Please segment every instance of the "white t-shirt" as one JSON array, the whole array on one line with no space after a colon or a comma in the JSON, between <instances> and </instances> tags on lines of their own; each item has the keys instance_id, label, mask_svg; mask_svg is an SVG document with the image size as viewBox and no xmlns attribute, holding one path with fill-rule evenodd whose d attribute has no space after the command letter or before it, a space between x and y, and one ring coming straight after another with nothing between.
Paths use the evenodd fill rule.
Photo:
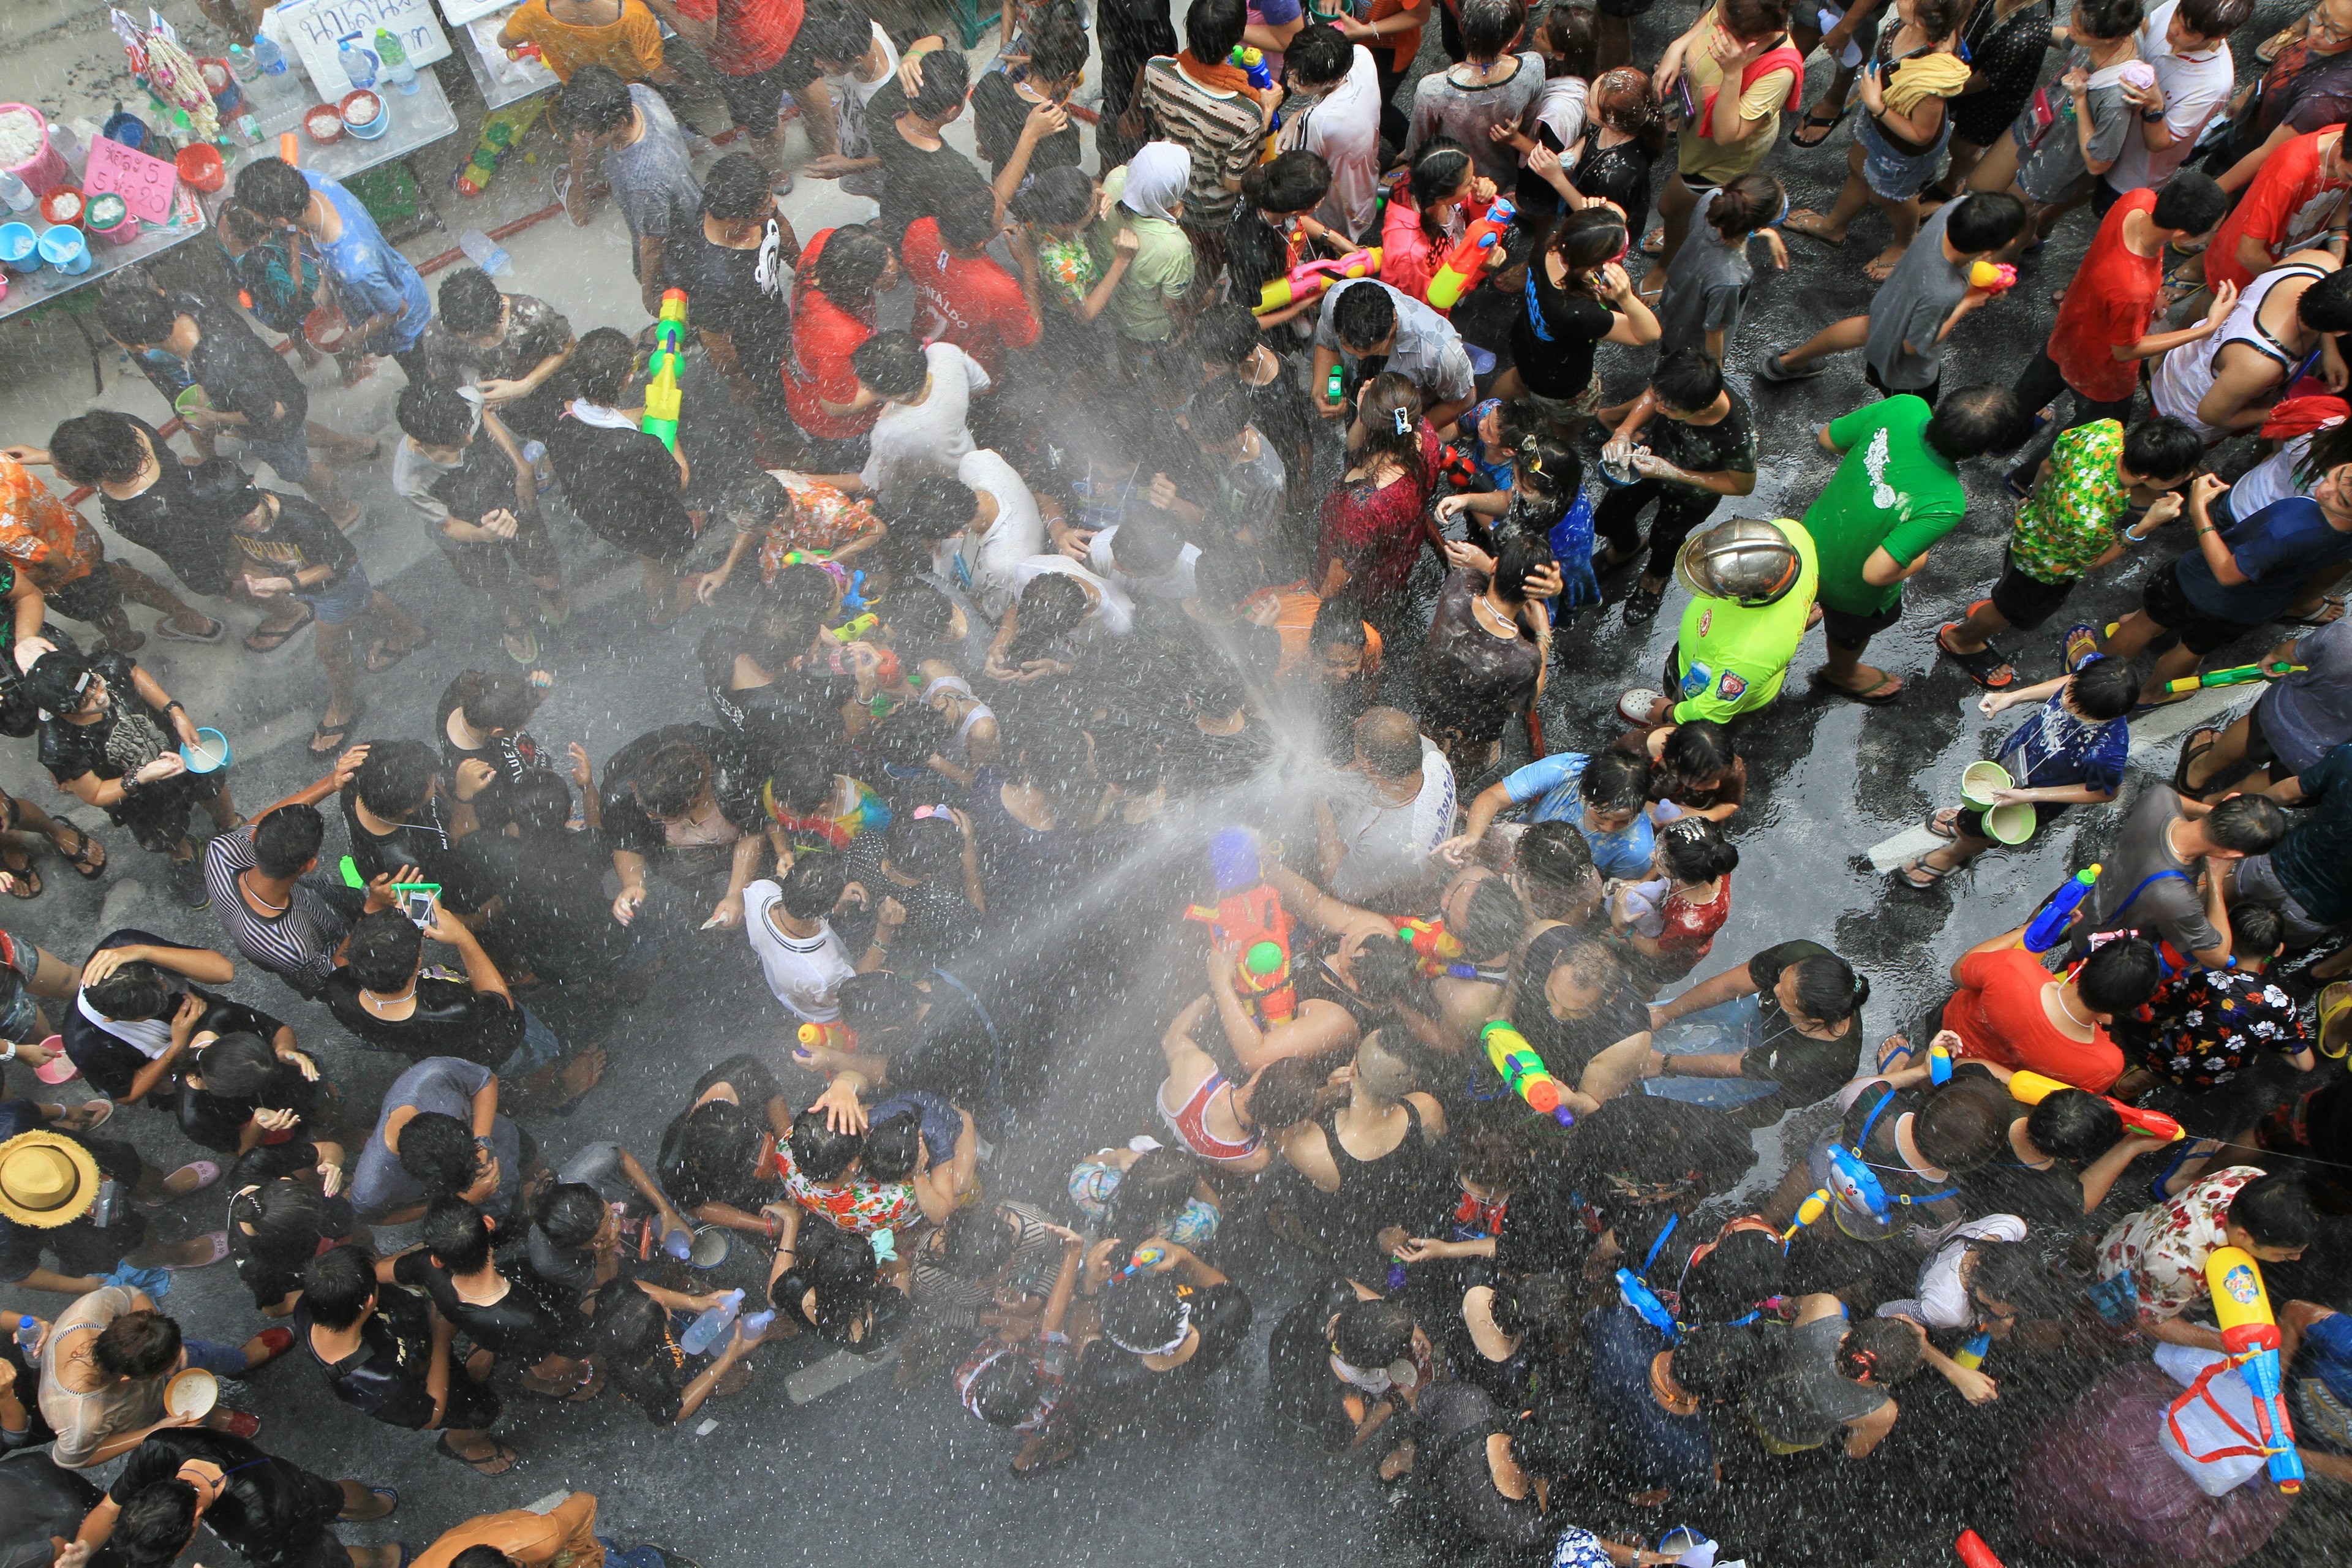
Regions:
<instances>
[{"instance_id":1,"label":"white t-shirt","mask_svg":"<svg viewBox=\"0 0 2352 1568\"><path fill-rule=\"evenodd\" d=\"M899 55L879 23L873 24L872 37L883 52L885 63L881 71L871 82L860 80L854 72L845 71L837 79L839 86L835 96L840 145L845 156L859 158L873 156L865 114L866 106L882 87L895 79L899 64Z\"/></svg>"},{"instance_id":2,"label":"white t-shirt","mask_svg":"<svg viewBox=\"0 0 2352 1568\"><path fill-rule=\"evenodd\" d=\"M970 595L989 620L1001 620L1005 606L1015 596L1014 572L1021 563L1045 551L1045 527L1034 496L1015 469L993 449L975 449L958 463L956 476L970 489L992 497L998 513L985 534L976 539L969 531L940 545L934 552L934 569L942 581Z\"/></svg>"},{"instance_id":3,"label":"white t-shirt","mask_svg":"<svg viewBox=\"0 0 2352 1568\"><path fill-rule=\"evenodd\" d=\"M766 983L778 1002L808 1022L829 1023L838 1020L837 991L840 984L856 971L845 945L827 922L821 921L819 934L810 939L784 935L772 915L782 893L777 881L763 878L747 884L744 892L747 931L751 948L760 960Z\"/></svg>"},{"instance_id":4,"label":"white t-shirt","mask_svg":"<svg viewBox=\"0 0 2352 1568\"><path fill-rule=\"evenodd\" d=\"M1330 881L1333 897L1358 903L1425 876L1436 847L1452 835L1456 802L1456 783L1444 753L1425 736L1422 738L1422 784L1410 805L1388 805L1372 795L1368 787L1333 797L1330 803L1345 856ZM1361 785L1360 774L1348 776Z\"/></svg>"},{"instance_id":5,"label":"white t-shirt","mask_svg":"<svg viewBox=\"0 0 2352 1568\"><path fill-rule=\"evenodd\" d=\"M1377 68L1370 49L1356 44L1349 73L1330 93L1298 114L1279 134L1278 146L1283 151L1303 148L1321 155L1331 170L1331 188L1315 216L1322 222L1361 240L1378 240L1372 229L1380 172L1380 115L1381 104Z\"/></svg>"},{"instance_id":6,"label":"white t-shirt","mask_svg":"<svg viewBox=\"0 0 2352 1568\"><path fill-rule=\"evenodd\" d=\"M1915 1298L1885 1301L1876 1310L1876 1317L1907 1316L1932 1329L1955 1329L1973 1325L1977 1317L1960 1270L1970 1241L1986 1240L2011 1243L2022 1241L2029 1232L2025 1220L2004 1213L1964 1223L1947 1232L1945 1241L1920 1269Z\"/></svg>"},{"instance_id":7,"label":"white t-shirt","mask_svg":"<svg viewBox=\"0 0 2352 1568\"><path fill-rule=\"evenodd\" d=\"M892 403L881 409L871 433L869 458L859 478L868 491L886 495L895 486L929 475L956 475L959 462L976 449L967 424L971 396L988 390L992 384L987 373L958 346L941 341L925 348L930 388L919 403Z\"/></svg>"},{"instance_id":8,"label":"white t-shirt","mask_svg":"<svg viewBox=\"0 0 2352 1568\"><path fill-rule=\"evenodd\" d=\"M1586 129L1589 85L1584 79L1571 76L1548 79L1539 89L1532 110L1532 119L1550 131L1563 153L1573 150L1583 138Z\"/></svg>"},{"instance_id":9,"label":"white t-shirt","mask_svg":"<svg viewBox=\"0 0 2352 1568\"><path fill-rule=\"evenodd\" d=\"M1074 636L1077 641L1104 637L1124 637L1132 630L1134 605L1123 590L1063 554L1043 552L1018 563L1013 572L1013 595L1016 600L1028 584L1045 574L1072 576L1094 590L1095 608L1079 625Z\"/></svg>"},{"instance_id":10,"label":"white t-shirt","mask_svg":"<svg viewBox=\"0 0 2352 1568\"><path fill-rule=\"evenodd\" d=\"M2160 188L2186 160L2210 118L2231 94L2235 67L2226 42L2207 54L2190 57L2177 56L2166 46L2166 36L2179 0L2169 0L2147 13L2137 35L2137 57L2152 66L2165 101L2165 125L2177 140L2160 153L2147 148L2137 112L2116 161L2104 177L2112 189L2125 193L2142 188Z\"/></svg>"},{"instance_id":11,"label":"white t-shirt","mask_svg":"<svg viewBox=\"0 0 2352 1568\"><path fill-rule=\"evenodd\" d=\"M1184 543L1172 568L1161 576L1145 579L1117 570L1112 563L1112 538L1119 531L1117 524L1097 532L1089 546L1089 564L1096 574L1113 583L1131 597L1148 597L1178 601L1196 597L1195 568L1202 552L1196 545Z\"/></svg>"}]
</instances>

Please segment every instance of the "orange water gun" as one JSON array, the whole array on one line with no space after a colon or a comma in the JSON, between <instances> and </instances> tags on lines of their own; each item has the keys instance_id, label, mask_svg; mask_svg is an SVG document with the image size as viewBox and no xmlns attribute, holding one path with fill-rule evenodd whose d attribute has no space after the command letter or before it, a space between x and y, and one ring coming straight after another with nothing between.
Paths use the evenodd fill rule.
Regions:
<instances>
[{"instance_id":1,"label":"orange water gun","mask_svg":"<svg viewBox=\"0 0 2352 1568\"><path fill-rule=\"evenodd\" d=\"M1412 917L1398 918L1394 926L1396 938L1417 954L1423 978L1450 977L1459 979L1475 979L1478 972L1465 961L1465 950L1460 940L1448 932L1441 922Z\"/></svg>"},{"instance_id":2,"label":"orange water gun","mask_svg":"<svg viewBox=\"0 0 2352 1568\"><path fill-rule=\"evenodd\" d=\"M797 1032L798 1046L793 1054L805 1066L813 1059L812 1053L819 1049L845 1053L855 1050L857 1037L845 1024L836 1021L829 1023L804 1022L799 1026Z\"/></svg>"},{"instance_id":3,"label":"orange water gun","mask_svg":"<svg viewBox=\"0 0 2352 1568\"><path fill-rule=\"evenodd\" d=\"M1261 880L1255 845L1244 829L1228 829L1217 835L1210 846L1210 858L1220 898L1215 906L1190 905L1183 918L1207 924L1217 949L1234 959L1237 987L1248 1006L1265 1024L1286 1023L1296 1015L1297 1002L1292 969L1294 921L1273 888Z\"/></svg>"}]
</instances>

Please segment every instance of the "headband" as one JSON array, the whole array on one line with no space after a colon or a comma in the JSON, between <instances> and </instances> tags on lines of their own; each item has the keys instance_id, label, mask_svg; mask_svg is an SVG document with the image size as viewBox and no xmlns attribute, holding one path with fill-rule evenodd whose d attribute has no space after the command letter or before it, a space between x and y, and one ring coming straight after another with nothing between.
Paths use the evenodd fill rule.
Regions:
<instances>
[{"instance_id":1,"label":"headband","mask_svg":"<svg viewBox=\"0 0 2352 1568\"><path fill-rule=\"evenodd\" d=\"M1173 1337L1165 1343L1150 1346L1129 1343L1106 1329L1105 1337L1121 1349L1141 1356L1164 1355L1172 1354L1182 1348L1192 1331L1192 1317L1190 1302L1180 1296L1177 1305L1177 1315Z\"/></svg>"},{"instance_id":2,"label":"headband","mask_svg":"<svg viewBox=\"0 0 2352 1568\"><path fill-rule=\"evenodd\" d=\"M1377 1370L1369 1370L1357 1367L1344 1360L1335 1343L1329 1350L1329 1363L1336 1375L1351 1386L1376 1396L1385 1394L1393 1389L1410 1391L1420 1382L1419 1368L1410 1357L1402 1357Z\"/></svg>"}]
</instances>

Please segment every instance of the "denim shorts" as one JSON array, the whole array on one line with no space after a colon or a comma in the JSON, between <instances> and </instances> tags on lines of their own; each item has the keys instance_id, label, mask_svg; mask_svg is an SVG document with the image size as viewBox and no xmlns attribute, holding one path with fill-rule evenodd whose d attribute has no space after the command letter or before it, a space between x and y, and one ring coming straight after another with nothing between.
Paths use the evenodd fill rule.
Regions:
<instances>
[{"instance_id":1,"label":"denim shorts","mask_svg":"<svg viewBox=\"0 0 2352 1568\"><path fill-rule=\"evenodd\" d=\"M1873 195L1888 201L1906 201L1916 195L1938 170L1953 129L1948 113L1934 147L1916 154L1903 153L1888 141L1879 127L1875 116L1864 111L1856 121L1855 136L1865 153L1864 178Z\"/></svg>"},{"instance_id":2,"label":"denim shorts","mask_svg":"<svg viewBox=\"0 0 2352 1568\"><path fill-rule=\"evenodd\" d=\"M308 448L306 426L297 425L281 436L270 438L247 438L246 455L250 464L267 464L282 481L290 484L300 484L310 471L311 460Z\"/></svg>"},{"instance_id":3,"label":"denim shorts","mask_svg":"<svg viewBox=\"0 0 2352 1568\"><path fill-rule=\"evenodd\" d=\"M347 624L365 612L372 601L373 591L363 564L355 559L341 582L317 593L298 593L294 596L312 609L320 623L331 626Z\"/></svg>"}]
</instances>

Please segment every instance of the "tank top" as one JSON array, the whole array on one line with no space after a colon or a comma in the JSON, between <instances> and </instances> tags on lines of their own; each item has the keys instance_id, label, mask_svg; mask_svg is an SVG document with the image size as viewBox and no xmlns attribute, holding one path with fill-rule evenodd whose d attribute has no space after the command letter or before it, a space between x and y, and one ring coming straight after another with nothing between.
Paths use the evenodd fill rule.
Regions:
<instances>
[{"instance_id":1,"label":"tank top","mask_svg":"<svg viewBox=\"0 0 2352 1568\"><path fill-rule=\"evenodd\" d=\"M1208 1131L1205 1119L1208 1106L1220 1091L1230 1096L1231 1085L1220 1071L1204 1080L1180 1109L1171 1111L1157 1094L1154 1100L1167 1126L1179 1141L1194 1154L1212 1163L1225 1163L1245 1160L1256 1154L1264 1145L1264 1134L1254 1129L1245 1142L1233 1142L1219 1139Z\"/></svg>"},{"instance_id":2,"label":"tank top","mask_svg":"<svg viewBox=\"0 0 2352 1568\"><path fill-rule=\"evenodd\" d=\"M1360 1033L1368 1033L1392 1020L1389 1012L1351 991L1328 966L1328 960L1338 949L1338 943L1327 941L1315 943L1293 962L1294 990L1301 1005L1309 1000L1323 1000L1343 1007L1356 1020Z\"/></svg>"},{"instance_id":3,"label":"tank top","mask_svg":"<svg viewBox=\"0 0 2352 1568\"><path fill-rule=\"evenodd\" d=\"M2184 420L2210 443L2224 434L2198 419L2196 411L2202 398L2214 385L2220 355L2232 343L2243 343L2279 364L2286 374L2282 385L2291 383L2299 357L2260 322L2260 313L2270 291L2280 282L2294 278L2315 279L2327 276L2324 269L2306 264L2275 268L2252 279L2219 331L2208 342L2185 344L2162 355L2150 386L2157 411Z\"/></svg>"}]
</instances>

